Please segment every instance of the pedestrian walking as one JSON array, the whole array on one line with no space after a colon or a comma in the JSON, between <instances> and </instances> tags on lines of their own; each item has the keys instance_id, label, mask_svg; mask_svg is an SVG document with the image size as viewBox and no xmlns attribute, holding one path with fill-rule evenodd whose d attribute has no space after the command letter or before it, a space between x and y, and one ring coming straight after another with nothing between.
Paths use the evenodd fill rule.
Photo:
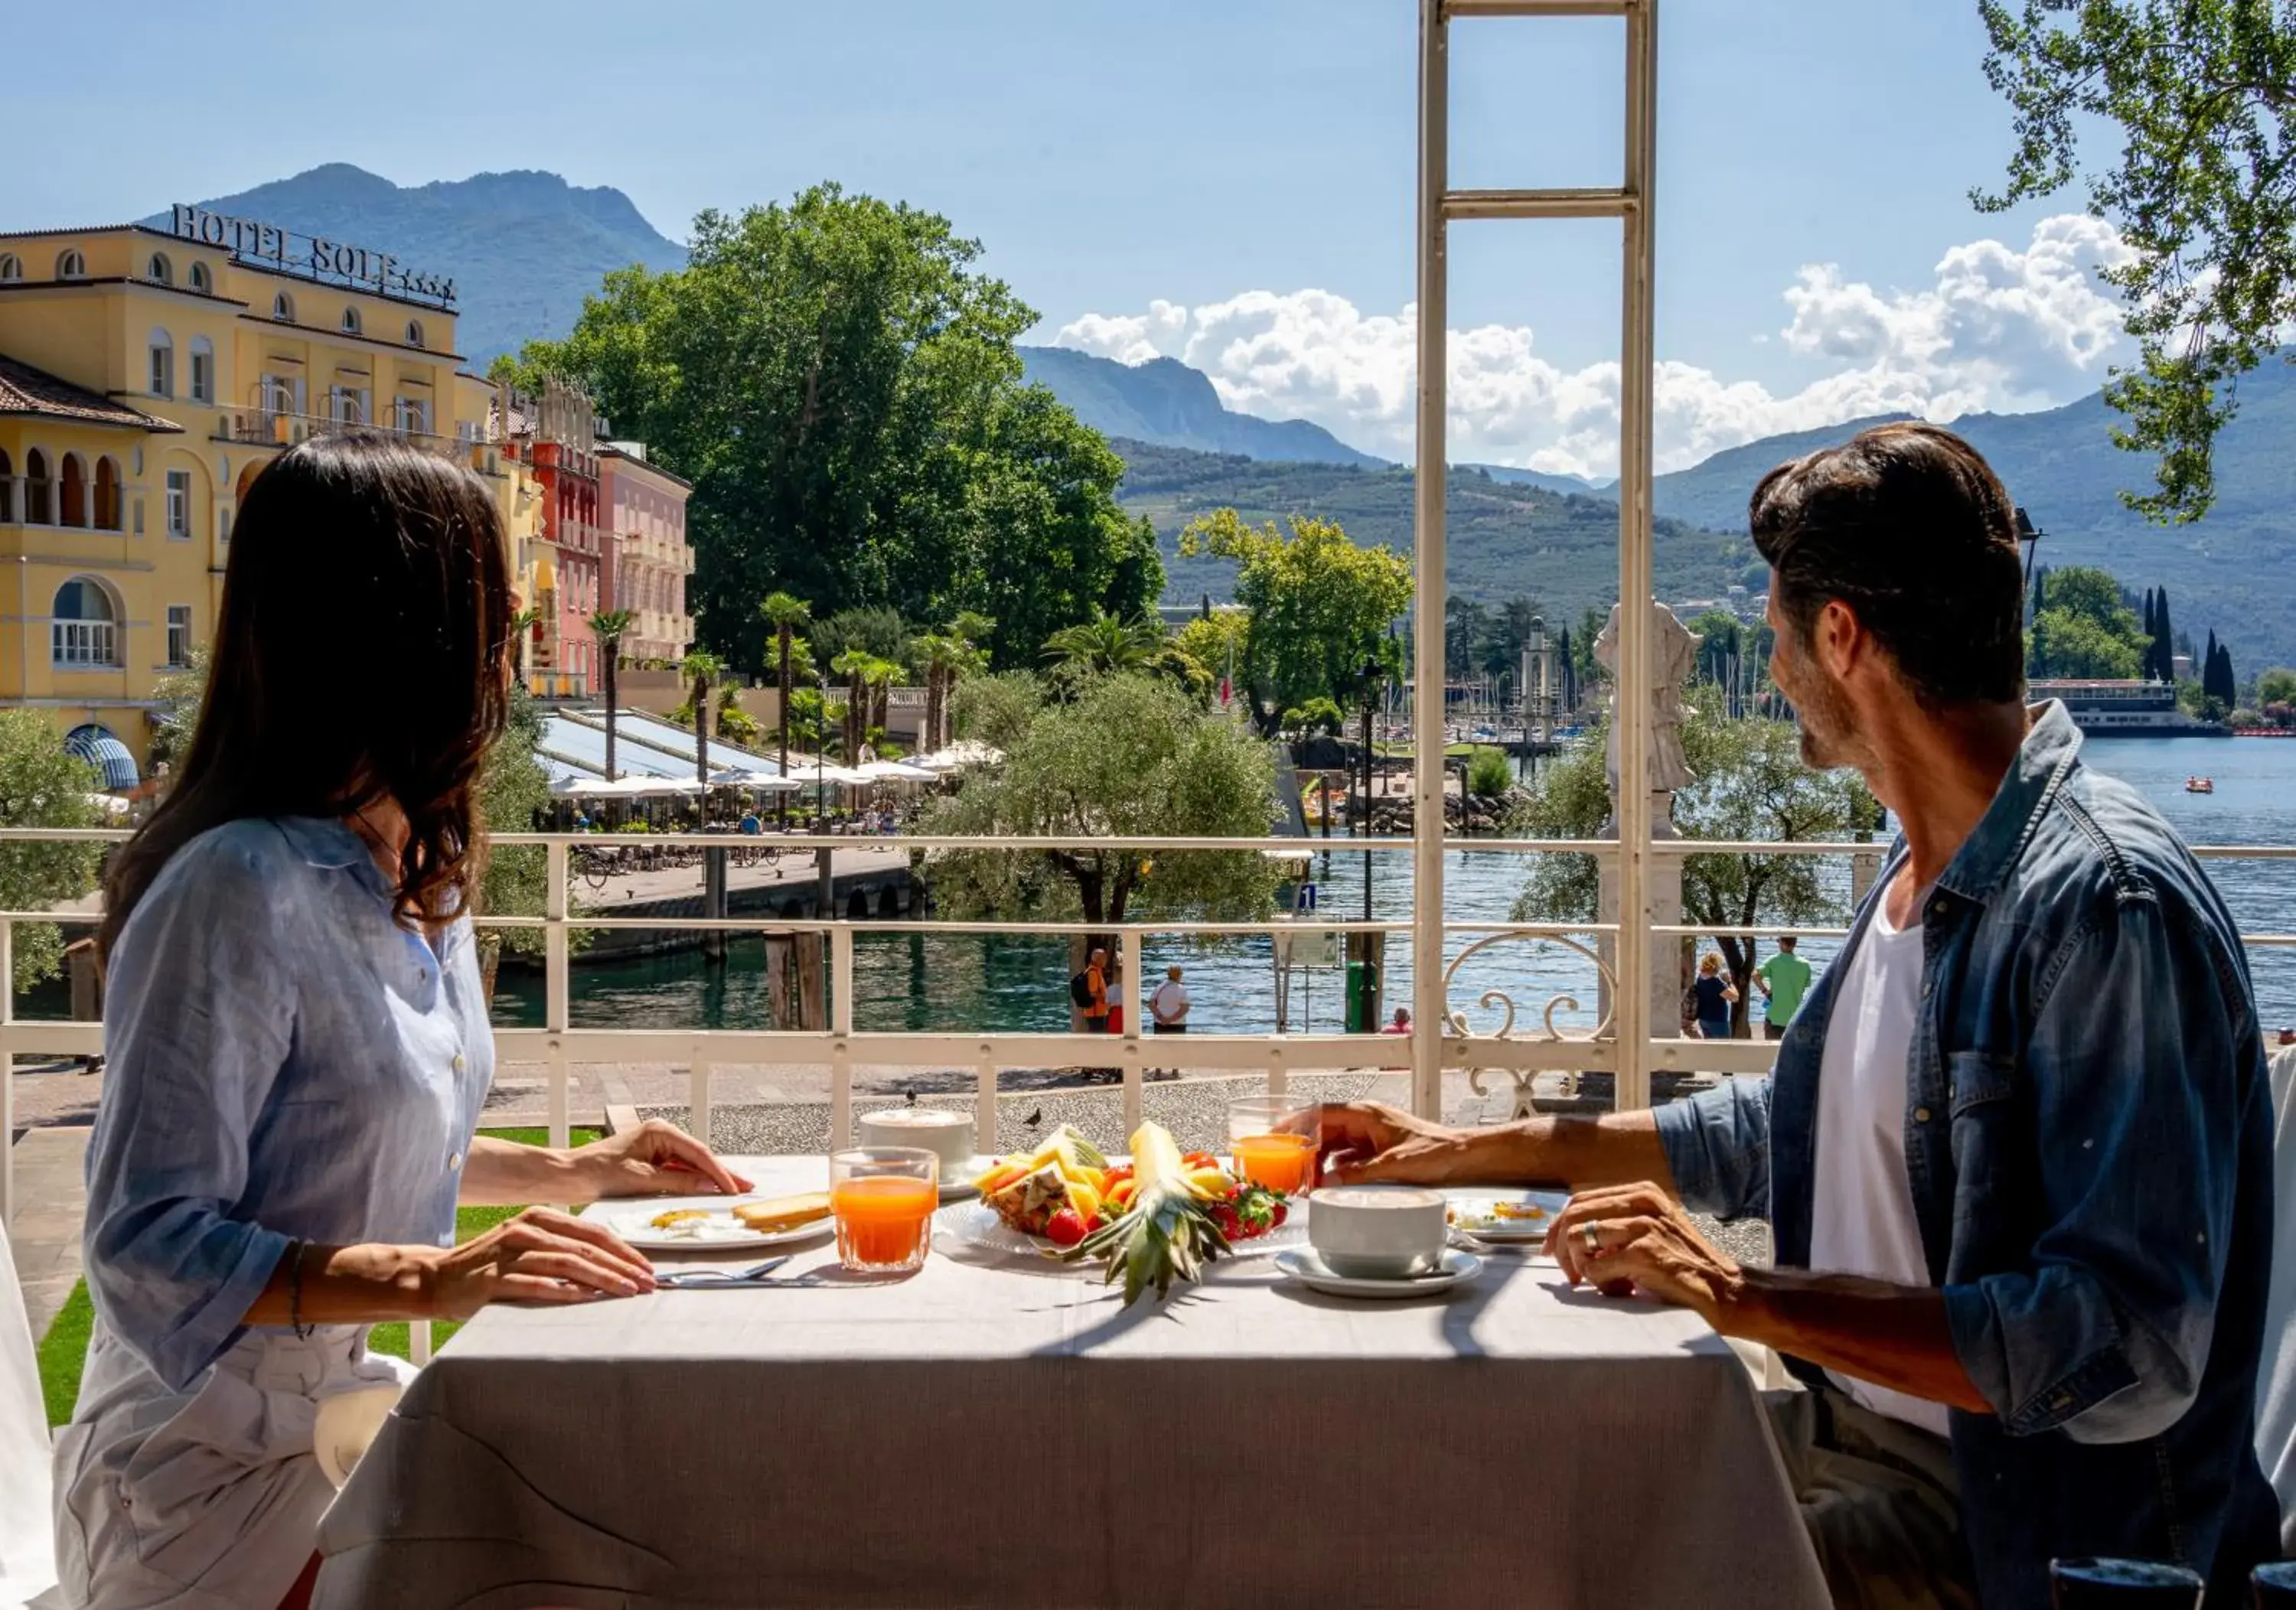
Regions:
<instances>
[{"instance_id":1,"label":"pedestrian walking","mask_svg":"<svg viewBox=\"0 0 2296 1610\"><path fill-rule=\"evenodd\" d=\"M1808 989L1813 969L1797 954L1797 941L1786 935L1777 940L1778 950L1755 971L1755 983L1765 999L1764 1037L1774 1042L1781 1038Z\"/></svg>"},{"instance_id":2,"label":"pedestrian walking","mask_svg":"<svg viewBox=\"0 0 2296 1610\"><path fill-rule=\"evenodd\" d=\"M1149 1006L1153 1034L1182 1034L1187 1032L1186 1019L1192 1005L1192 998L1184 982L1183 968L1174 965L1168 968L1165 978L1150 996ZM1157 1076L1177 1077L1178 1069L1168 1067L1149 1070Z\"/></svg>"},{"instance_id":3,"label":"pedestrian walking","mask_svg":"<svg viewBox=\"0 0 2296 1610\"><path fill-rule=\"evenodd\" d=\"M1731 1007L1740 999L1736 988L1721 976L1722 958L1718 952L1710 952L1701 960L1698 977L1693 986L1697 1026L1701 1038L1721 1040L1731 1038Z\"/></svg>"}]
</instances>

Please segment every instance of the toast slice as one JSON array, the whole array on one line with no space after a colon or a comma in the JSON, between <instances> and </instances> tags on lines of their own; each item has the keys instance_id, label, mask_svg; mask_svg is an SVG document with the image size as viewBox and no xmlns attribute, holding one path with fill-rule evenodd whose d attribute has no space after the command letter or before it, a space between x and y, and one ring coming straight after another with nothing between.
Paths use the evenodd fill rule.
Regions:
<instances>
[{"instance_id":1,"label":"toast slice","mask_svg":"<svg viewBox=\"0 0 2296 1610\"><path fill-rule=\"evenodd\" d=\"M800 1194L734 1205L729 1211L748 1229L761 1233L775 1233L797 1229L827 1217L832 1210L830 1195L825 1192Z\"/></svg>"}]
</instances>

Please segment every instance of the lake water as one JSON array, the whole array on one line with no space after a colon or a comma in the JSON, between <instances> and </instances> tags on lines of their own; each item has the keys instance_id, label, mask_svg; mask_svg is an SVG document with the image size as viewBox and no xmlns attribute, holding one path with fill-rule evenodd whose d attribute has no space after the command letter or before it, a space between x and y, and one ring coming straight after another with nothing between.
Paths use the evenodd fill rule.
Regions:
<instances>
[{"instance_id":1,"label":"lake water","mask_svg":"<svg viewBox=\"0 0 2296 1610\"><path fill-rule=\"evenodd\" d=\"M855 1025L860 1031L1059 1032L1068 1025L1066 945L1056 937L857 935ZM2090 740L2083 752L2089 763L2136 786L2191 843L2296 844L2296 740ZM762 942L734 943L723 966L707 965L697 951L574 968L570 1015L574 1027L757 1027L764 1022ZM1449 998L1480 1033L1496 1027L1501 1011L1476 1005L1486 990L1513 995L1521 1025L1534 1019L1553 996L1575 996L1578 1008L1557 1009L1555 1023L1583 1032L1595 1023L1596 971L1589 960L1554 941L1505 941L1476 952L1458 971ZM1157 941L1144 948L1150 977L1178 963L1194 1000L1190 1022L1201 1032L1266 1032L1276 1026L1275 985L1269 943L1262 938L1208 948ZM2296 930L2296 862L2212 862L2206 863L2244 931ZM1505 921L1524 877L1524 857L1455 852L1446 854L1445 913L1451 921ZM1321 913L1337 919L1362 915L1365 854L1313 839ZM1341 981L1338 969L1294 969L1288 1015L1292 1029L1336 1032L1344 1026ZM2268 1026L2296 1023L2296 948L2259 947L2249 952L2262 1020ZM1408 854L1372 855L1372 907L1377 918L1409 918L1413 903ZM496 998L496 1021L505 1026L542 1021L540 975L506 971ZM1411 970L1407 936L1390 935L1385 992L1389 1008L1410 1001ZM1835 945L1813 940L1803 953L1822 968ZM2213 795L2186 794L2186 776L2212 776ZM1446 951L1454 956L1471 941L1456 936Z\"/></svg>"}]
</instances>

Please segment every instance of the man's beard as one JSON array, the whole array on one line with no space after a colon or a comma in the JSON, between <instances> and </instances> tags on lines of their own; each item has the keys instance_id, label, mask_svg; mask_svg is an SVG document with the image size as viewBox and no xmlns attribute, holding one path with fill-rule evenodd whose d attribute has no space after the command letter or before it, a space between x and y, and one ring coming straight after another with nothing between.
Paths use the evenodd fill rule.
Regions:
<instances>
[{"instance_id":1,"label":"man's beard","mask_svg":"<svg viewBox=\"0 0 2296 1610\"><path fill-rule=\"evenodd\" d=\"M1814 666L1805 666L1802 687L1789 692L1800 717L1799 748L1802 763L1815 770L1828 770L1858 765L1866 756L1866 748L1856 734L1854 713L1838 686Z\"/></svg>"}]
</instances>

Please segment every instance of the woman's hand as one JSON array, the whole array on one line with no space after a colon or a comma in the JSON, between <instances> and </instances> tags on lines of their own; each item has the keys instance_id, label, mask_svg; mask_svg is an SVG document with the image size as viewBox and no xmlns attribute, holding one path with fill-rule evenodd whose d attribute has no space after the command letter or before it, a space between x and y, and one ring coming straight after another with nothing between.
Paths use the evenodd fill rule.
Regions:
<instances>
[{"instance_id":1,"label":"woman's hand","mask_svg":"<svg viewBox=\"0 0 2296 1610\"><path fill-rule=\"evenodd\" d=\"M432 1317L463 1320L488 1304L499 1300L565 1304L653 1290L655 1279L650 1266L636 1252L600 1225L548 1207L534 1206L470 1241L451 1248L421 1249L420 1271L426 1299L422 1306Z\"/></svg>"},{"instance_id":2,"label":"woman's hand","mask_svg":"<svg viewBox=\"0 0 2296 1610\"><path fill-rule=\"evenodd\" d=\"M613 1135L570 1151L569 1158L586 1199L653 1196L737 1195L750 1190L751 1181L729 1171L701 1140L665 1121L655 1118L626 1133Z\"/></svg>"}]
</instances>

